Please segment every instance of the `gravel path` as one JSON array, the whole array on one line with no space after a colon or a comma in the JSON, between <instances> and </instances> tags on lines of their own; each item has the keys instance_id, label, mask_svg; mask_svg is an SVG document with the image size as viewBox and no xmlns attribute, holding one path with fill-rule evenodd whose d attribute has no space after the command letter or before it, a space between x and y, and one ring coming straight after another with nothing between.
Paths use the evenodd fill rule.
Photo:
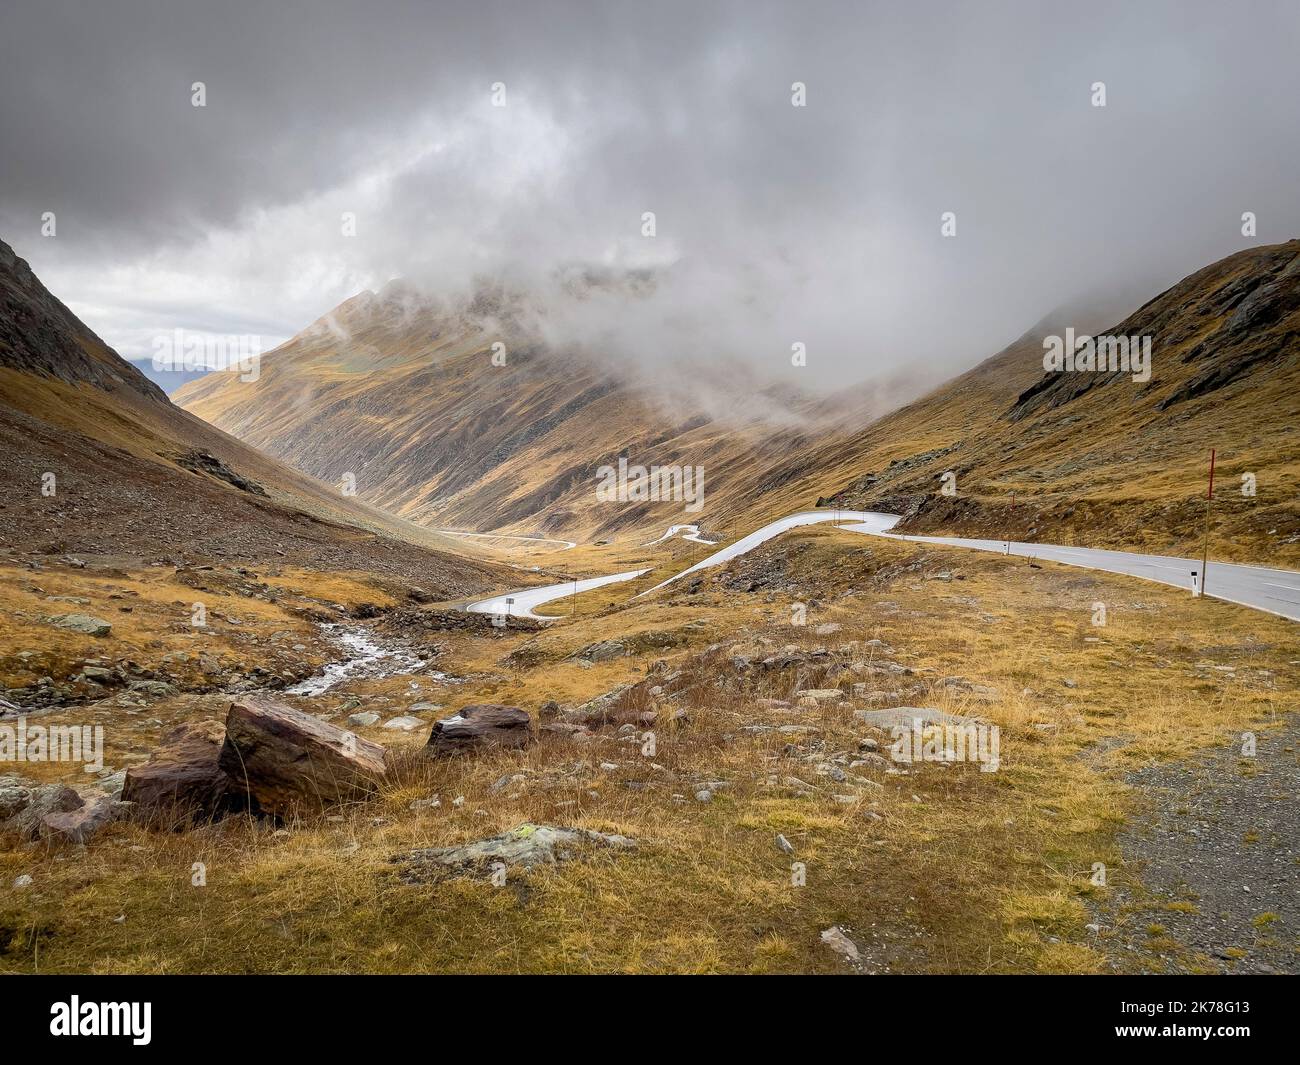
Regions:
<instances>
[{"instance_id":1,"label":"gravel path","mask_svg":"<svg viewBox=\"0 0 1300 1065\"><path fill-rule=\"evenodd\" d=\"M1257 755L1243 758L1240 738L1197 762L1153 767L1133 774L1128 781L1151 797L1152 807L1121 834L1120 842L1126 865L1141 881L1140 888L1119 887L1100 920L1104 930L1102 942L1116 968L1177 972L1300 973L1300 750L1300 718L1292 716L1282 728L1257 732Z\"/></svg>"}]
</instances>

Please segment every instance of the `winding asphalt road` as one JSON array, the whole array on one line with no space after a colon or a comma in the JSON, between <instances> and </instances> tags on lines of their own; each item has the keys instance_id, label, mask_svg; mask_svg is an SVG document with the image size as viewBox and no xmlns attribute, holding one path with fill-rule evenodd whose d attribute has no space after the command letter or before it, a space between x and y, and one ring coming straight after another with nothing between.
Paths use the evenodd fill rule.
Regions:
<instances>
[{"instance_id":1,"label":"winding asphalt road","mask_svg":"<svg viewBox=\"0 0 1300 1065\"><path fill-rule=\"evenodd\" d=\"M1192 594L1193 572L1201 569L1199 560L1116 551L994 540L951 537L907 536L890 532L901 516L876 512L819 510L802 512L781 518L730 544L640 595L645 595L700 570L725 563L793 527L833 521L846 530L867 534L1031 558L1137 577L1181 588ZM1207 595L1300 622L1300 572L1210 561ZM515 599L509 609L513 614L537 618L531 608L574 592L573 582L516 591L469 604L466 609L477 612L507 613L506 596ZM635 578L649 571L645 569L578 581L577 592Z\"/></svg>"},{"instance_id":2,"label":"winding asphalt road","mask_svg":"<svg viewBox=\"0 0 1300 1065\"><path fill-rule=\"evenodd\" d=\"M558 584L528 588L502 593L496 596L467 604L464 609L470 612L495 614L531 618L537 620L554 620L534 613L533 608L568 595L579 594L609 584L632 580L650 571L645 568L606 576L565 582Z\"/></svg>"}]
</instances>

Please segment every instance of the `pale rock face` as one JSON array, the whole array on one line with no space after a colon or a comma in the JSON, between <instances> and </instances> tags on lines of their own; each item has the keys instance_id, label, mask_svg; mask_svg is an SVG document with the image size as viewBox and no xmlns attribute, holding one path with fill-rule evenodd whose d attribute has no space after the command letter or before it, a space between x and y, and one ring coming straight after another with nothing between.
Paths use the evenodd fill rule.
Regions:
<instances>
[{"instance_id":1,"label":"pale rock face","mask_svg":"<svg viewBox=\"0 0 1300 1065\"><path fill-rule=\"evenodd\" d=\"M588 830L525 823L503 834L461 846L419 849L396 857L394 861L407 866L404 878L422 880L420 868L448 871L482 871L499 862L508 867L526 868L576 859L586 849L631 850L636 843L627 837Z\"/></svg>"},{"instance_id":2,"label":"pale rock face","mask_svg":"<svg viewBox=\"0 0 1300 1065\"><path fill-rule=\"evenodd\" d=\"M821 941L831 950L851 962L856 962L860 960L860 953L856 945L839 926L833 926L821 932Z\"/></svg>"}]
</instances>

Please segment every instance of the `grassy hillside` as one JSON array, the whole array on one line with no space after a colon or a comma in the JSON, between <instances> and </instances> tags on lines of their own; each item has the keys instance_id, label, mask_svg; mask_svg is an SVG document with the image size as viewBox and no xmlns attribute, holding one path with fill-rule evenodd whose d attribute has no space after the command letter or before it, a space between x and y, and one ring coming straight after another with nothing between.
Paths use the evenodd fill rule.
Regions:
<instances>
[{"instance_id":1,"label":"grassy hillside","mask_svg":"<svg viewBox=\"0 0 1300 1065\"><path fill-rule=\"evenodd\" d=\"M1217 449L1216 490L1211 519L1211 551L1214 556L1290 567L1300 560L1300 241L1242 251L1196 273L1097 335L1150 335L1153 349L1150 381L1139 384L1123 373L1044 373L1043 337L1063 332L1066 321L1037 327L994 358L846 440L836 438L769 469L762 483L775 490L747 515L753 521L777 499L783 508L822 499L823 504L882 509L907 514L900 531L965 534L1169 553L1199 553L1204 530L1209 449ZM942 495L942 474L955 473L956 496ZM1253 474L1255 495L1244 494L1245 474ZM1073 323L1081 335L1089 323Z\"/></svg>"},{"instance_id":2,"label":"grassy hillside","mask_svg":"<svg viewBox=\"0 0 1300 1065\"><path fill-rule=\"evenodd\" d=\"M723 514L753 492L755 473L789 453L800 453L850 408L859 422L889 406L885 396L853 394L828 402L772 389L756 393L748 375L733 366L692 367L689 374L700 390L731 397L724 412L688 397L673 399L620 371L510 335L508 324L496 332L473 306L456 310L422 303L398 286L356 297L266 357L259 381L242 383L234 373L212 374L179 388L175 398L184 408L292 465L331 483L352 471L361 498L433 527L523 532L595 540ZM679 502L603 503L596 499L597 470L622 456L632 463L704 467L706 512L691 516ZM504 363L493 363L493 345L504 335Z\"/></svg>"},{"instance_id":3,"label":"grassy hillside","mask_svg":"<svg viewBox=\"0 0 1300 1065\"><path fill-rule=\"evenodd\" d=\"M504 367L492 364L493 334L472 314L414 308L402 290L358 297L269 356L261 381L243 384L232 374L211 375L180 390L177 401L218 426L329 482L354 471L361 497L425 524L563 535L585 541L653 533L684 519L723 533L748 529L775 515L817 504L891 509L908 515L903 528L1178 553L1200 550L1209 450L1218 449L1218 490L1210 525L1214 556L1292 566L1300 561L1300 515L1296 501L1300 462L1300 241L1239 252L1190 276L1119 323L1049 319L988 360L915 402L869 422L898 389L865 389L819 404L802 397L743 396L729 412L695 410L689 402L656 403L652 392L574 358L511 340ZM622 455L633 461L693 464L706 470L706 506L698 515L671 503L600 504L595 497L596 469ZM1148 336L1152 345L1151 380L1139 384L1123 373L1044 373L1044 336L1083 333ZM940 493L946 472L955 474L956 496ZM1251 474L1255 495L1242 493Z\"/></svg>"},{"instance_id":4,"label":"grassy hillside","mask_svg":"<svg viewBox=\"0 0 1300 1065\"><path fill-rule=\"evenodd\" d=\"M6 244L0 243L0 494L0 529L11 552L197 556L242 557L301 555L302 560L325 567L348 557L358 567L404 557L407 566L453 593L490 587L502 581L499 568L460 557L463 545L396 518L278 462L170 403L161 391L115 353L48 291ZM52 495L41 491L45 474L54 475ZM387 551L375 552L376 544L392 544Z\"/></svg>"}]
</instances>

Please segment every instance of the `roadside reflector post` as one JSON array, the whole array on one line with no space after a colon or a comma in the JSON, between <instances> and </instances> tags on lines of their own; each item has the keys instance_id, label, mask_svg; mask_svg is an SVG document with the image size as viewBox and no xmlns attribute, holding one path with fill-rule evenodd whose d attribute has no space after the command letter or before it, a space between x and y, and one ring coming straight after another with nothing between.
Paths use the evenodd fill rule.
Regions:
<instances>
[{"instance_id":1,"label":"roadside reflector post","mask_svg":"<svg viewBox=\"0 0 1300 1065\"><path fill-rule=\"evenodd\" d=\"M505 597L505 603L507 608L506 613L508 618L511 614L511 609L515 601L513 597Z\"/></svg>"},{"instance_id":2,"label":"roadside reflector post","mask_svg":"<svg viewBox=\"0 0 1300 1065\"><path fill-rule=\"evenodd\" d=\"M1200 594L1203 595L1208 571L1208 552L1210 528L1210 520L1213 491L1213 487L1216 451L1211 449L1205 516L1205 527L1203 553L1203 561L1200 579Z\"/></svg>"},{"instance_id":3,"label":"roadside reflector post","mask_svg":"<svg viewBox=\"0 0 1300 1065\"><path fill-rule=\"evenodd\" d=\"M1201 595L1198 579L1198 571L1194 570L1191 571L1192 585L1192 589L1194 597Z\"/></svg>"}]
</instances>

